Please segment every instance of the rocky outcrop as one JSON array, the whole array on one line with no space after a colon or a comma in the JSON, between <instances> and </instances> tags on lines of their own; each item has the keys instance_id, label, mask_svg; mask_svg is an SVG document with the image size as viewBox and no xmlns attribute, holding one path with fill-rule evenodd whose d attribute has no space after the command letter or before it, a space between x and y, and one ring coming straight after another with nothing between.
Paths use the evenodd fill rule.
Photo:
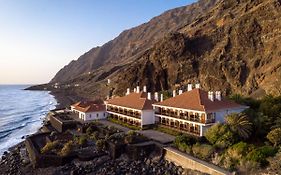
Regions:
<instances>
[{"instance_id":1,"label":"rocky outcrop","mask_svg":"<svg viewBox=\"0 0 281 175\"><path fill-rule=\"evenodd\" d=\"M115 94L123 94L126 88L138 85L147 85L150 91L158 91L185 85L190 82L200 82L204 89L221 90L227 93L239 93L247 95L261 93L271 93L277 95L281 95L281 50L279 46L281 42L281 0L231 0L227 1L219 0L202 0L197 3L168 11L158 17L153 18L150 22L122 33L115 39L101 47L92 49L77 60L72 62L58 73L52 81L64 84L72 84L79 83L81 86L74 91L79 94L86 95L106 95L109 91ZM108 78L112 79L110 87L105 83Z\"/></svg>"}]
</instances>

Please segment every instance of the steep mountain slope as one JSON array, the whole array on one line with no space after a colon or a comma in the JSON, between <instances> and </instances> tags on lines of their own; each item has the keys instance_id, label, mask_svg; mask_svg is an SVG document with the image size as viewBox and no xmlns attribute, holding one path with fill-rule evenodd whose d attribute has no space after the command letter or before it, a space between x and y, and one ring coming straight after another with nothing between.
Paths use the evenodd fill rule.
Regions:
<instances>
[{"instance_id":1,"label":"steep mountain slope","mask_svg":"<svg viewBox=\"0 0 281 175\"><path fill-rule=\"evenodd\" d=\"M259 0L254 1L246 0L243 1L233 0L219 2L210 10L205 14L195 19L193 23L180 28L177 33L170 34L156 44L139 58L138 61L128 66L118 74L117 83L117 92L123 92L129 81L131 86L135 86L137 81L140 84L146 84L151 91L171 88L175 88L176 85L184 85L188 82L200 82L205 88L221 90L227 93L231 91L244 94L252 94L262 89L268 93L279 94L281 82L281 49L279 46L281 43L281 10L280 1L274 0Z\"/></svg>"},{"instance_id":2,"label":"steep mountain slope","mask_svg":"<svg viewBox=\"0 0 281 175\"><path fill-rule=\"evenodd\" d=\"M61 70L51 82L63 82L63 84L72 84L79 83L80 87L72 90L81 95L94 97L106 95L109 89L115 94L124 94L126 87L133 87L137 85L147 85L150 91L158 91L183 86L190 82L200 82L205 89L222 90L226 93L256 94L262 92L281 94L281 12L281 0L208 0L204 0L189 6L171 10L143 25L124 32L118 37L102 47L93 49ZM106 86L105 81L109 77L112 81L110 87Z\"/></svg>"},{"instance_id":3,"label":"steep mountain slope","mask_svg":"<svg viewBox=\"0 0 281 175\"><path fill-rule=\"evenodd\" d=\"M214 5L217 0L200 0L200 1L189 6L182 7L168 11L146 23L139 26L123 32L117 37L114 40L110 41L101 47L97 47L92 49L80 57L75 61L70 62L70 63L58 72L51 82L61 82L69 80L74 78L82 74L95 71L99 68L103 67L104 70L109 70L117 65L127 63L136 59L137 55L141 54L144 51L149 48L160 38L171 31L175 31L179 28L184 25L190 24L197 16L202 14L208 9Z\"/></svg>"}]
</instances>

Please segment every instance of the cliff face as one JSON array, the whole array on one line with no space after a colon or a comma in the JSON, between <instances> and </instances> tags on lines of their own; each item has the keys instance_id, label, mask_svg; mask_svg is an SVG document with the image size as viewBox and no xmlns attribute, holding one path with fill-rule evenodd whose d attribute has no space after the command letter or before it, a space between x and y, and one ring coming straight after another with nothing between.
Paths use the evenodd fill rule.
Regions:
<instances>
[{"instance_id":1,"label":"cliff face","mask_svg":"<svg viewBox=\"0 0 281 175\"><path fill-rule=\"evenodd\" d=\"M99 48L94 48L61 70L51 82L80 83L84 87L79 89L80 93L96 94L101 94L104 90L104 81L109 77L112 81L112 92L118 94L124 93L127 87L133 87L137 85L147 85L150 91L157 91L172 88L192 82L200 82L204 88L215 90L222 90L227 93L234 92L248 95L264 91L268 93L281 94L281 1L277 0L223 0L212 1L204 0L192 5L171 10L145 24L122 33L115 39Z\"/></svg>"},{"instance_id":2,"label":"cliff face","mask_svg":"<svg viewBox=\"0 0 281 175\"><path fill-rule=\"evenodd\" d=\"M117 37L114 40L110 41L101 47L97 47L92 49L78 58L78 60L70 62L68 65L61 69L51 81L51 83L56 82L61 82L69 80L86 73L95 71L100 68L108 70L118 65L127 63L133 61L146 50L149 48L159 39L170 32L178 30L181 26L189 24L194 21L197 16L202 14L214 4L218 0L202 0L198 2L200 3L195 3L189 6L182 7L168 11L159 16L154 18L147 23L145 23L139 26L123 32Z\"/></svg>"}]
</instances>

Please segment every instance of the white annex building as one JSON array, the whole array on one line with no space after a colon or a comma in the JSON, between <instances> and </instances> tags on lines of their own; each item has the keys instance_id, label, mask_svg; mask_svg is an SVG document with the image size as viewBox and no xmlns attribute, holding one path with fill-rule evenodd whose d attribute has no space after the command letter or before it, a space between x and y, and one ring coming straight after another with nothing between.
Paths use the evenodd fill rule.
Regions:
<instances>
[{"instance_id":1,"label":"white annex building","mask_svg":"<svg viewBox=\"0 0 281 175\"><path fill-rule=\"evenodd\" d=\"M192 89L192 85L188 85L188 91L184 93L181 90L178 96L174 92L174 97L165 100L154 104L153 105L155 112L155 119L157 124L167 127L180 130L197 136L203 136L206 130L211 126L217 122L223 123L226 115L232 113L239 113L249 107L243 106L222 97L220 91L212 92L207 92L201 89L199 85L196 85L196 89Z\"/></svg>"},{"instance_id":2,"label":"white annex building","mask_svg":"<svg viewBox=\"0 0 281 175\"><path fill-rule=\"evenodd\" d=\"M77 114L78 114L79 119L83 120L84 121L89 121L101 119L105 119L107 117L106 108L104 104L96 104L95 102L87 101L82 101L75 104L71 105L71 111Z\"/></svg>"}]
</instances>

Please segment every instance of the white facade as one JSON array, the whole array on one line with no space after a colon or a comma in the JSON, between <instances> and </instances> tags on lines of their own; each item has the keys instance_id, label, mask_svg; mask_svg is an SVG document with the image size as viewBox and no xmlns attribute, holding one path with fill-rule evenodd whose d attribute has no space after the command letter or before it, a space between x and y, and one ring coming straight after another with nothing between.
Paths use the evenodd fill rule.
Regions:
<instances>
[{"instance_id":1,"label":"white facade","mask_svg":"<svg viewBox=\"0 0 281 175\"><path fill-rule=\"evenodd\" d=\"M126 122L130 123L130 122L134 125L139 126L142 128L143 126L148 125L155 124L155 115L154 110L141 110L124 107L110 104L107 104L106 106L108 115L112 115L117 117L114 118L117 118Z\"/></svg>"},{"instance_id":2,"label":"white facade","mask_svg":"<svg viewBox=\"0 0 281 175\"><path fill-rule=\"evenodd\" d=\"M239 108L235 108L223 109L216 111L210 111L208 112L191 110L171 107L164 106L158 105L153 105L155 112L155 123L163 124L167 126L176 128L199 136L204 136L204 135L208 128L215 124L216 123L224 123L225 121L225 116L232 113L239 113L243 111L249 107L243 106ZM161 109L163 111L160 111L160 107Z\"/></svg>"},{"instance_id":3,"label":"white facade","mask_svg":"<svg viewBox=\"0 0 281 175\"><path fill-rule=\"evenodd\" d=\"M242 107L240 108L236 108L224 109L217 111L213 112L215 113L216 122L224 123L225 121L225 116L226 116L232 113L240 113L244 111L244 110L248 108L249 107Z\"/></svg>"},{"instance_id":4,"label":"white facade","mask_svg":"<svg viewBox=\"0 0 281 175\"><path fill-rule=\"evenodd\" d=\"M150 125L155 123L155 118L154 114L155 116L154 110L142 110L141 113L141 121L142 125Z\"/></svg>"},{"instance_id":5,"label":"white facade","mask_svg":"<svg viewBox=\"0 0 281 175\"><path fill-rule=\"evenodd\" d=\"M107 113L106 111L102 111L86 112L86 113L75 109L75 108L71 106L71 111L72 111L77 114L78 114L79 118L80 119L84 121L89 121L103 119L107 118Z\"/></svg>"}]
</instances>

